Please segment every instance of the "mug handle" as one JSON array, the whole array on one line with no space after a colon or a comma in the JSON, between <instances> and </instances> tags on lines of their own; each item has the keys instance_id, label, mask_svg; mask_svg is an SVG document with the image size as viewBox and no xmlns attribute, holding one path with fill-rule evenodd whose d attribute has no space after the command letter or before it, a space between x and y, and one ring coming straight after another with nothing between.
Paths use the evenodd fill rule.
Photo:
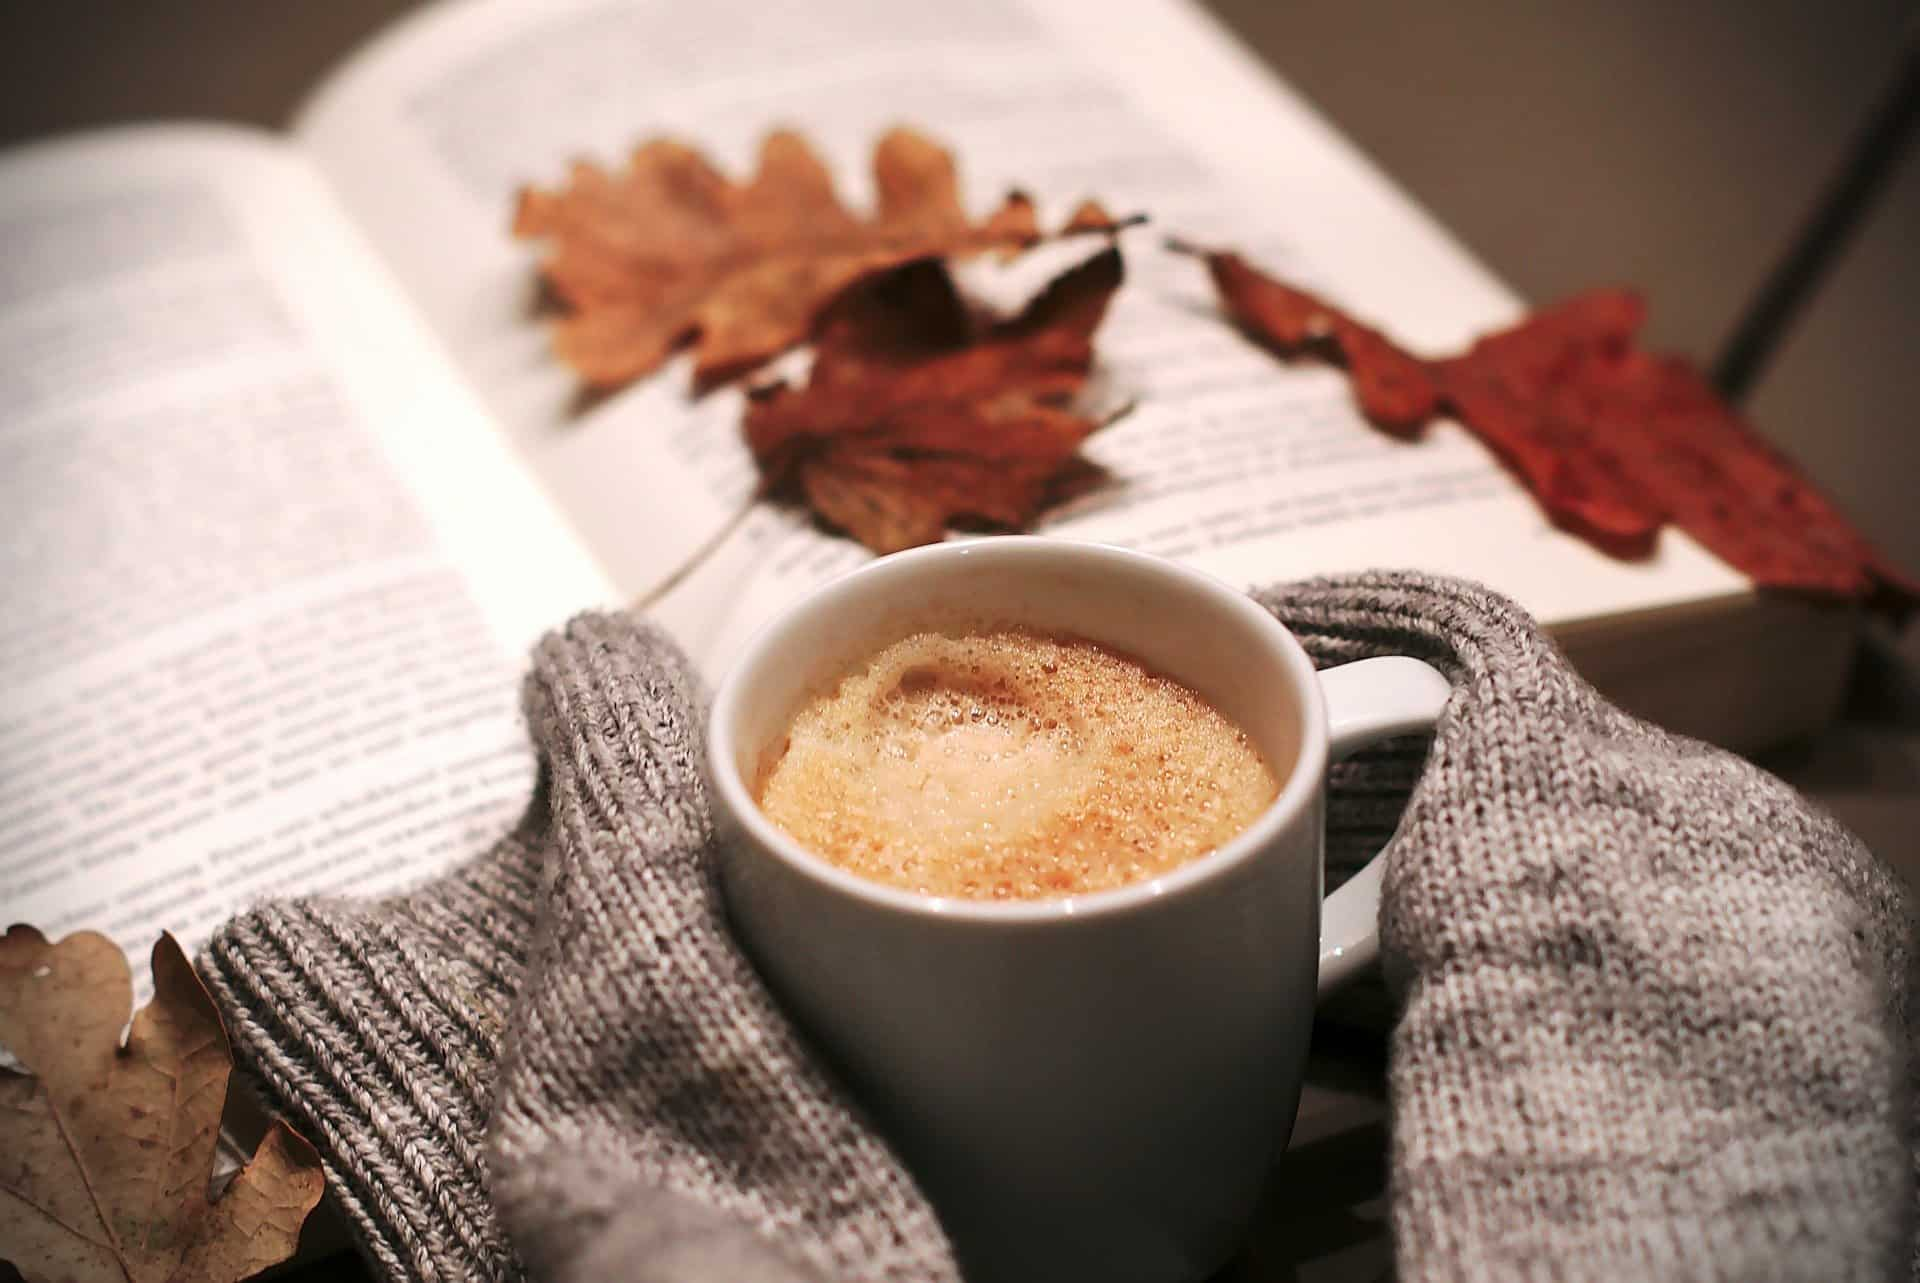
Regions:
<instances>
[{"instance_id":1,"label":"mug handle","mask_svg":"<svg viewBox=\"0 0 1920 1283\"><path fill-rule=\"evenodd\" d=\"M1317 673L1328 713L1330 763L1383 739L1433 728L1451 693L1450 683L1437 669L1411 657L1388 656L1361 660ZM1374 962L1379 954L1378 920L1384 867L1382 855L1376 854L1362 869L1323 901L1317 990L1322 997Z\"/></svg>"}]
</instances>

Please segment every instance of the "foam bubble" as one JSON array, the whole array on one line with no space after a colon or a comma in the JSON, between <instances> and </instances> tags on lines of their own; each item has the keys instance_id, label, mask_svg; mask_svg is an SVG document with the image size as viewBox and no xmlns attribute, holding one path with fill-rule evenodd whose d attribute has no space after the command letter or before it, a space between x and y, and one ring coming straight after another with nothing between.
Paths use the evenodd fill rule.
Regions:
<instances>
[{"instance_id":1,"label":"foam bubble","mask_svg":"<svg viewBox=\"0 0 1920 1283\"><path fill-rule=\"evenodd\" d=\"M956 634L920 633L896 642L806 704L793 721L785 749L763 774L756 793L768 817L813 851L859 876L931 894L975 899L1048 898L1109 888L1161 874L1224 843L1245 828L1278 794L1278 777L1241 730L1188 688L1096 643L1011 630L986 630Z\"/></svg>"}]
</instances>

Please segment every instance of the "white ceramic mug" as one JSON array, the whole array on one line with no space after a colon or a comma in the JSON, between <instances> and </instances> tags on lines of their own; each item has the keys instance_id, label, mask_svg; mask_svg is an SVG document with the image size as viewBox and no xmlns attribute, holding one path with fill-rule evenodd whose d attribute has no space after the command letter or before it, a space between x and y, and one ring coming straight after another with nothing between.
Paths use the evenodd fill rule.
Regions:
<instances>
[{"instance_id":1,"label":"white ceramic mug","mask_svg":"<svg viewBox=\"0 0 1920 1283\"><path fill-rule=\"evenodd\" d=\"M1375 658L1319 673L1293 636L1241 591L1176 563L1116 547L1039 538L1000 537L922 548L875 561L822 588L760 632L721 685L712 710L709 747L727 911L752 958L795 1018L849 1079L931 1197L973 1283L1098 1279L1111 1283L1184 1283L1218 1268L1241 1242L1271 1159L1286 1142L1300 1092L1316 997L1376 956L1379 859L1323 902L1324 795L1328 760L1385 737L1433 726L1449 693L1442 675L1413 658ZM1078 897L1005 903L942 899L862 880L808 852L759 812L750 789L801 703L877 649L915 630L981 617L1102 642L1191 687L1246 731L1284 781L1276 801L1246 830L1221 848L1152 880Z\"/></svg>"}]
</instances>

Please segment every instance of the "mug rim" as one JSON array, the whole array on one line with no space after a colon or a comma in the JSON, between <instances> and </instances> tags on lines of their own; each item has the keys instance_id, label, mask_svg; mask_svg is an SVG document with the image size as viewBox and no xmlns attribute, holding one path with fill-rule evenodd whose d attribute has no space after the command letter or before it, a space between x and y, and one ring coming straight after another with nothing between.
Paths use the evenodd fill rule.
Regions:
<instances>
[{"instance_id":1,"label":"mug rim","mask_svg":"<svg viewBox=\"0 0 1920 1283\"><path fill-rule=\"evenodd\" d=\"M720 802L761 851L811 882L879 909L959 923L1012 926L1103 918L1136 911L1212 881L1256 857L1296 823L1320 787L1327 765L1327 713L1313 663L1292 633L1248 595L1215 576L1160 556L1113 544L1044 536L994 535L923 546L877 558L825 582L755 630L722 679L708 715L706 752L709 778ZM877 882L839 868L775 825L759 807L738 770L733 729L747 677L777 657L801 621L829 608L854 585L890 576L910 584L928 562L975 557L1067 557L1105 567L1120 565L1183 582L1220 600L1225 609L1284 656L1302 711L1300 741L1293 765L1274 800L1247 826L1226 843L1159 876L1084 894L1033 899L985 900L928 894Z\"/></svg>"}]
</instances>

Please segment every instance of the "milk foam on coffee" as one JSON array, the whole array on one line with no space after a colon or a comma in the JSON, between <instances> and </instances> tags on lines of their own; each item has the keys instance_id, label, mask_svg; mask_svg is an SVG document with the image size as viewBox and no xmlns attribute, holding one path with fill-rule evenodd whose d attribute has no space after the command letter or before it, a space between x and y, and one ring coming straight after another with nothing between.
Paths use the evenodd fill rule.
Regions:
<instances>
[{"instance_id":1,"label":"milk foam on coffee","mask_svg":"<svg viewBox=\"0 0 1920 1283\"><path fill-rule=\"evenodd\" d=\"M1157 875L1220 846L1248 826L1278 795L1276 773L1239 728L1187 688L1093 642L1010 630L914 634L884 649L800 709L784 746L764 769L757 793L763 812L804 846L854 874L927 894L977 899L1048 898L1107 889Z\"/></svg>"}]
</instances>

